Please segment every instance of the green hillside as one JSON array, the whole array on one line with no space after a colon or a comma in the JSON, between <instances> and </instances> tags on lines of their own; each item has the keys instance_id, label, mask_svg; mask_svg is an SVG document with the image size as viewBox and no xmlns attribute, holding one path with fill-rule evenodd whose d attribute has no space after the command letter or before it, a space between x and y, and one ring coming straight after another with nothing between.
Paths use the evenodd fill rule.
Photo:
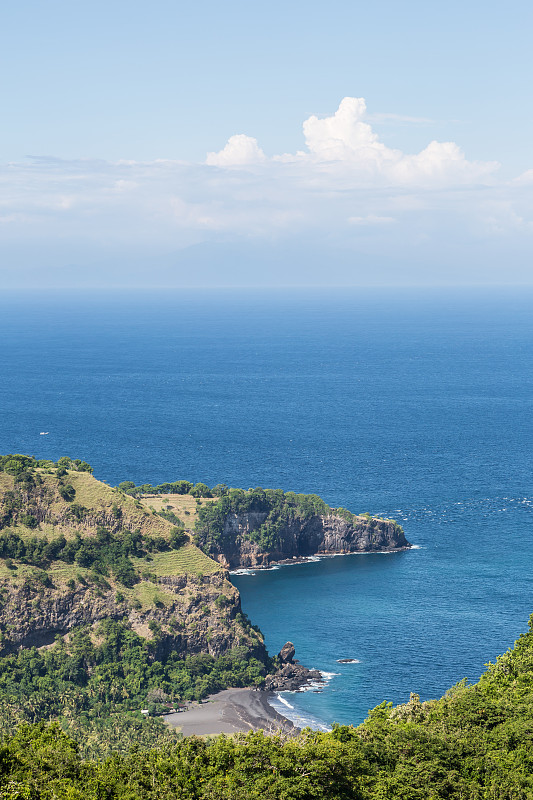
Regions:
<instances>
[{"instance_id":1,"label":"green hillside","mask_svg":"<svg viewBox=\"0 0 533 800\"><path fill-rule=\"evenodd\" d=\"M207 741L193 737L162 745L150 751L134 750L106 761L84 761L76 745L55 725L20 726L15 736L4 736L0 762L4 798L61 798L95 800L102 798L161 800L308 800L482 800L530 800L533 796L533 634L530 629L509 652L497 660L474 686L459 684L439 700L421 703L414 694L408 704L394 708L386 703L373 710L364 724L358 727L338 726L330 734L305 731L297 737L268 736L261 732L229 738L223 736Z\"/></svg>"},{"instance_id":2,"label":"green hillside","mask_svg":"<svg viewBox=\"0 0 533 800\"><path fill-rule=\"evenodd\" d=\"M171 522L146 507L138 500L93 478L89 465L64 458L55 464L20 455L0 457L0 714L5 730L14 730L19 723L60 718L63 726L84 742L92 739L95 748L127 747L133 740L146 744L169 736L159 721L143 719L141 708L157 714L188 699L198 699L227 686L261 685L270 666L261 635L241 612L239 595L228 579L227 573L193 544L183 522L175 514Z\"/></svg>"}]
</instances>

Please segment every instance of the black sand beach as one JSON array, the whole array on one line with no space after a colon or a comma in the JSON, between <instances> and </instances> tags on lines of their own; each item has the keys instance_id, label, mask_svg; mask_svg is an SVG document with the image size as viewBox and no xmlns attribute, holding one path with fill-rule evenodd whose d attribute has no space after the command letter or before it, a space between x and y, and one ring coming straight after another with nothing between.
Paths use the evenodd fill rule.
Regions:
<instances>
[{"instance_id":1,"label":"black sand beach","mask_svg":"<svg viewBox=\"0 0 533 800\"><path fill-rule=\"evenodd\" d=\"M268 702L268 692L258 690L237 688L225 690L211 696L200 704L193 704L185 711L167 715L163 718L170 725L180 730L185 736L194 735L211 735L223 733L228 734L262 729L273 733L279 730L288 733L297 731L292 723L273 709Z\"/></svg>"}]
</instances>

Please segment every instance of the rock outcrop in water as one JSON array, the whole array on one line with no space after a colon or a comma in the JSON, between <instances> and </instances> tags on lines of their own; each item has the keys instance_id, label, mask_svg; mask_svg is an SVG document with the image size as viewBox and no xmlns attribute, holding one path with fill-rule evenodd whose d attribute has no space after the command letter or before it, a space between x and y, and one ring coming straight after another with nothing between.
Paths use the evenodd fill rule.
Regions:
<instances>
[{"instance_id":1,"label":"rock outcrop in water","mask_svg":"<svg viewBox=\"0 0 533 800\"><path fill-rule=\"evenodd\" d=\"M296 660L294 660L295 650L294 646L291 642L287 642L283 647L277 657L277 661L279 665L278 669L272 674L268 675L265 682L265 689L272 691L295 691L302 688L307 687L311 684L318 686L324 682L322 674L317 670L311 670L303 666Z\"/></svg>"},{"instance_id":2,"label":"rock outcrop in water","mask_svg":"<svg viewBox=\"0 0 533 800\"><path fill-rule=\"evenodd\" d=\"M284 664L288 663L292 663L295 653L295 648L292 642L287 642L280 651L279 656L280 661Z\"/></svg>"}]
</instances>

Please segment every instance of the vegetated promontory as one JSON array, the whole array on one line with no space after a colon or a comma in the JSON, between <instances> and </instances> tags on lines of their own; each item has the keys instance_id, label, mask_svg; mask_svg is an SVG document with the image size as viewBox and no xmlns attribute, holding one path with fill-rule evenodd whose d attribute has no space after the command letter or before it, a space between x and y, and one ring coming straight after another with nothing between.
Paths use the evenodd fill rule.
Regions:
<instances>
[{"instance_id":1,"label":"vegetated promontory","mask_svg":"<svg viewBox=\"0 0 533 800\"><path fill-rule=\"evenodd\" d=\"M344 552L409 546L397 524L330 508L317 497L259 489L247 491L179 482L158 487L135 487L130 481L113 488L95 479L88 463L64 457L56 463L22 455L0 456L0 715L6 730L14 730L19 723L60 718L64 727L85 745L90 739L99 753L134 741L147 745L170 736L155 717L187 700L200 698L229 686L294 688L311 675L303 666L268 657L261 634L241 611L239 594L229 579L227 568L309 555L315 552ZM148 719L138 713L142 708L153 716Z\"/></svg>"},{"instance_id":2,"label":"vegetated promontory","mask_svg":"<svg viewBox=\"0 0 533 800\"><path fill-rule=\"evenodd\" d=\"M232 488L215 503L201 505L196 526L196 540L202 550L229 568L263 566L273 563L305 558L310 556L398 550L410 548L402 529L395 520L374 518L370 514L356 515L342 508L332 509L320 497L258 488L247 491Z\"/></svg>"},{"instance_id":3,"label":"vegetated promontory","mask_svg":"<svg viewBox=\"0 0 533 800\"><path fill-rule=\"evenodd\" d=\"M246 490L231 488L220 484L211 489L204 484L193 485L185 481L157 486L145 485L137 487L127 481L119 486L134 496L151 496L163 513L170 513L183 502L180 497L186 493L197 497L197 517L195 527L195 541L203 551L229 569L267 566L272 563L285 562L317 555L396 551L411 548L400 525L394 519L381 519L367 514L354 514L344 508L331 508L319 496L259 488ZM159 500L163 495L167 496L166 505Z\"/></svg>"}]
</instances>

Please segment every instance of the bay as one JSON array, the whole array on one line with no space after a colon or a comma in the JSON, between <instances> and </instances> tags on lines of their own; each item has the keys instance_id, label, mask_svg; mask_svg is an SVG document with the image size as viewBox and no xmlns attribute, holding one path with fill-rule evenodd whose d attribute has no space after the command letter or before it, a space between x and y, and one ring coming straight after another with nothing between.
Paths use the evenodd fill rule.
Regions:
<instances>
[{"instance_id":1,"label":"bay","mask_svg":"<svg viewBox=\"0 0 533 800\"><path fill-rule=\"evenodd\" d=\"M369 290L272 292L226 291L75 293L4 293L0 299L0 452L25 452L56 459L64 454L90 461L97 477L114 485L124 479L155 483L178 479L319 493L331 505L390 516L400 522L417 549L399 554L340 557L232 579L241 591L244 611L262 628L271 653L292 639L301 661L331 675L325 691L286 696L299 714L325 723L362 721L368 709L383 700L403 703L414 690L424 699L437 696L461 678L477 679L485 663L510 646L526 625L533 606L530 566L533 554L532 517L533 298L531 290ZM340 658L355 658L360 663L338 664Z\"/></svg>"}]
</instances>

